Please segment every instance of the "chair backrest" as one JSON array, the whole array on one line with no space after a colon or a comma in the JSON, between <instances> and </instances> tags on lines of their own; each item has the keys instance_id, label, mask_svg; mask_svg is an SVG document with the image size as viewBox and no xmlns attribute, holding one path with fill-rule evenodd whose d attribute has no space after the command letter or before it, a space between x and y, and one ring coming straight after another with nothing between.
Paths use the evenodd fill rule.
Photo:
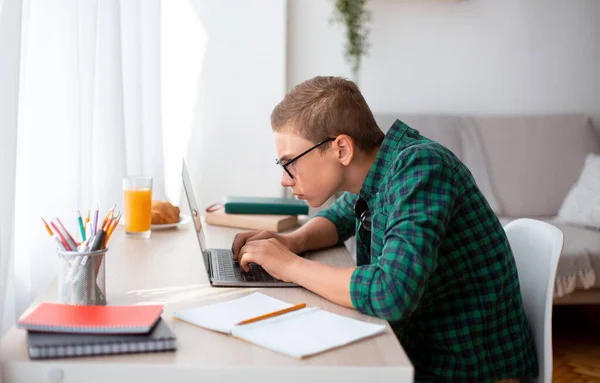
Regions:
<instances>
[{"instance_id":1,"label":"chair backrest","mask_svg":"<svg viewBox=\"0 0 600 383\"><path fill-rule=\"evenodd\" d=\"M547 223L531 219L518 219L506 225L505 230L516 262L524 308L527 317L532 331L539 365L539 376L532 382L550 383L552 379L552 317L553 289L558 261L563 248L564 236L559 229Z\"/></svg>"}]
</instances>

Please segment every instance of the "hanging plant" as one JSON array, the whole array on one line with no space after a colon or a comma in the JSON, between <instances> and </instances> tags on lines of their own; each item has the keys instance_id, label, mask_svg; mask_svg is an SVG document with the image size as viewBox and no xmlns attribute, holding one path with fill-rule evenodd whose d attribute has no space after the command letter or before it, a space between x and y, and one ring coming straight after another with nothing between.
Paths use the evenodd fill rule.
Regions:
<instances>
[{"instance_id":1,"label":"hanging plant","mask_svg":"<svg viewBox=\"0 0 600 383\"><path fill-rule=\"evenodd\" d=\"M355 80L357 80L361 64L361 60L362 56L366 55L369 45L367 40L369 32L367 25L371 18L371 12L365 8L367 0L336 0L335 6L334 21L343 23L346 27L346 38L345 55L346 59L351 66L352 72Z\"/></svg>"}]
</instances>

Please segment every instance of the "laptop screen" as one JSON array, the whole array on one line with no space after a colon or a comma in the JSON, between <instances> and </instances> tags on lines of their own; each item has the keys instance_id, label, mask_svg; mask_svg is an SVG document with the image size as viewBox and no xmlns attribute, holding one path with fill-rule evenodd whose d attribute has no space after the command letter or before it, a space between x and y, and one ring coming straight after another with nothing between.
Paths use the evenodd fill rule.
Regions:
<instances>
[{"instance_id":1,"label":"laptop screen","mask_svg":"<svg viewBox=\"0 0 600 383\"><path fill-rule=\"evenodd\" d=\"M202 227L200 210L199 212L192 187L191 181L186 164L184 159L182 169L182 176L183 184L190 211L200 247L203 257L207 274L209 271L208 251L205 238Z\"/></svg>"}]
</instances>

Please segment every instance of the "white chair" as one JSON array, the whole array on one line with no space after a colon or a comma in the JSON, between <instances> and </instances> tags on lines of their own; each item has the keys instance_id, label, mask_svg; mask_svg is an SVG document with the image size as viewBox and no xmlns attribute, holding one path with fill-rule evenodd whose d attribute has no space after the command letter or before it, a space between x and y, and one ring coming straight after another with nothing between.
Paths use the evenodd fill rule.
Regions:
<instances>
[{"instance_id":1,"label":"white chair","mask_svg":"<svg viewBox=\"0 0 600 383\"><path fill-rule=\"evenodd\" d=\"M538 378L530 380L536 383L550 383L552 379L553 358L552 351L552 317L553 291L558 261L563 248L564 236L559 229L547 223L531 219L518 219L506 225L505 230L516 261L524 309L531 328L538 360L539 368Z\"/></svg>"}]
</instances>

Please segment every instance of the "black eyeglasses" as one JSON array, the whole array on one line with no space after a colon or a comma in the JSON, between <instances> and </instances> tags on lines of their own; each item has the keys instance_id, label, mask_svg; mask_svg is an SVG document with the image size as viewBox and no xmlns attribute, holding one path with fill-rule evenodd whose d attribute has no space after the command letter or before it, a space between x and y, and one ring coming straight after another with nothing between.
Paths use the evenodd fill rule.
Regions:
<instances>
[{"instance_id":1,"label":"black eyeglasses","mask_svg":"<svg viewBox=\"0 0 600 383\"><path fill-rule=\"evenodd\" d=\"M284 163L283 163L278 159L276 159L276 164L280 165L292 179L294 178L290 171L289 171L287 167L291 164L296 161L303 156L307 154L313 150L328 142L333 141L336 139L334 138L329 138L325 140L320 142L302 153L295 157Z\"/></svg>"}]
</instances>

